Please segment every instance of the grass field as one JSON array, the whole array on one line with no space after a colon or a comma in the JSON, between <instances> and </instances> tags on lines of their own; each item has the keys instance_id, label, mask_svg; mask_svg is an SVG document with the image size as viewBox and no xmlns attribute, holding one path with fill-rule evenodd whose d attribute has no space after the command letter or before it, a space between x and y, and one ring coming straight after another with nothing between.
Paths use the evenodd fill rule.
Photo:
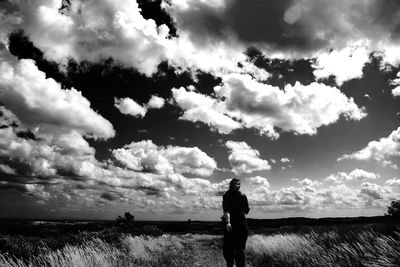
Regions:
<instances>
[{"instance_id":1,"label":"grass field","mask_svg":"<svg viewBox=\"0 0 400 267\"><path fill-rule=\"evenodd\" d=\"M225 266L222 254L222 237L217 235L197 234L174 235L166 234L158 236L143 235L117 234L111 238L110 235L81 233L78 241L59 248L52 248L48 240L30 240L20 236L0 235L0 246L2 250L0 257L0 266L110 266ZM280 230L273 234L254 234L249 236L246 248L247 266L385 266L400 266L400 228L395 225L355 225L351 226L339 225L340 226L304 227L300 231L291 229Z\"/></svg>"}]
</instances>

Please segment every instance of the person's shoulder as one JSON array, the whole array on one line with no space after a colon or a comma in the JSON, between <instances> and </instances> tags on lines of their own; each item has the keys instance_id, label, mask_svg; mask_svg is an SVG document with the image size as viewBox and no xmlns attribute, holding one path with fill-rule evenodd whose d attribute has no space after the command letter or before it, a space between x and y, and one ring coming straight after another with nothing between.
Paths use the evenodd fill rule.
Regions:
<instances>
[{"instance_id":1,"label":"person's shoulder","mask_svg":"<svg viewBox=\"0 0 400 267\"><path fill-rule=\"evenodd\" d=\"M239 195L242 196L246 197L246 194L240 191L238 191Z\"/></svg>"},{"instance_id":2,"label":"person's shoulder","mask_svg":"<svg viewBox=\"0 0 400 267\"><path fill-rule=\"evenodd\" d=\"M247 200L247 195L241 192L240 191L240 195L242 198L246 198Z\"/></svg>"}]
</instances>

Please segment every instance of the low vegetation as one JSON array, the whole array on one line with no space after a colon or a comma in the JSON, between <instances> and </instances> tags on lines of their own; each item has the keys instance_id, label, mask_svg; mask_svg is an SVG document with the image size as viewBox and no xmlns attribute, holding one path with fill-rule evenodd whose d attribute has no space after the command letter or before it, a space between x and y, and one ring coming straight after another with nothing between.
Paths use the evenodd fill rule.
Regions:
<instances>
[{"instance_id":1,"label":"low vegetation","mask_svg":"<svg viewBox=\"0 0 400 267\"><path fill-rule=\"evenodd\" d=\"M225 266L222 254L222 237L218 235L194 234L135 235L130 233L116 233L96 232L90 233L81 231L73 241L60 246L50 247L46 240L30 240L21 236L7 235L0 236L0 266L105 266ZM400 261L400 228L395 224L341 225L314 227L290 228L280 228L274 233L250 235L247 244L246 251L248 266L386 266L397 266Z\"/></svg>"}]
</instances>

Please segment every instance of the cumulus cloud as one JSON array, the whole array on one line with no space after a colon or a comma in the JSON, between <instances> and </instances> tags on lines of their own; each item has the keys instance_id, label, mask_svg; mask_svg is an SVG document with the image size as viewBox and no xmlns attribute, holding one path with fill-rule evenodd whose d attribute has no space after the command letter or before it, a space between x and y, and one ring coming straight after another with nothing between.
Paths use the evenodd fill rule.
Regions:
<instances>
[{"instance_id":1,"label":"cumulus cloud","mask_svg":"<svg viewBox=\"0 0 400 267\"><path fill-rule=\"evenodd\" d=\"M396 97L399 96L400 96L400 72L398 72L396 76L398 77L394 79L389 81L390 85L394 86L396 87L392 89L392 95Z\"/></svg>"},{"instance_id":2,"label":"cumulus cloud","mask_svg":"<svg viewBox=\"0 0 400 267\"><path fill-rule=\"evenodd\" d=\"M360 120L366 116L364 109L357 106L352 98L348 98L336 88L316 83L305 86L297 82L294 86L286 85L283 91L276 87L258 82L248 75L231 74L224 76L222 85L214 88L217 98L203 95L192 90L178 89L172 89L174 99L177 105L185 111L181 119L195 122L200 121L221 133L228 133L239 128L253 128L258 129L260 133L276 139L279 135L275 128L298 134L315 134L318 127L335 123L341 116L353 120Z\"/></svg>"},{"instance_id":3,"label":"cumulus cloud","mask_svg":"<svg viewBox=\"0 0 400 267\"><path fill-rule=\"evenodd\" d=\"M251 184L252 184L268 188L270 187L270 182L269 184L268 179L260 176L254 176L256 177L252 177L246 178L246 182L247 181Z\"/></svg>"},{"instance_id":4,"label":"cumulus cloud","mask_svg":"<svg viewBox=\"0 0 400 267\"><path fill-rule=\"evenodd\" d=\"M311 192L315 192L316 190L315 188L320 186L323 184L319 181L315 180L311 180L307 178L304 179L297 182L302 186L305 191Z\"/></svg>"},{"instance_id":5,"label":"cumulus cloud","mask_svg":"<svg viewBox=\"0 0 400 267\"><path fill-rule=\"evenodd\" d=\"M82 94L73 88L69 89L62 89L61 85L51 78L46 78L46 74L37 68L34 61L27 59L18 60L9 54L8 50L1 50L0 57L0 101L2 105L0 109L0 160L8 164L1 164L1 171L13 177L13 182L8 181L6 177L1 177L4 187L23 189L22 191L31 194L35 191L37 195L45 196L46 192L39 192L44 189L39 184L58 184L69 179L79 179L83 180L92 178L93 173L85 175L86 166L96 166L100 169L102 164L94 158L95 151L84 138L107 139L115 136L115 131L111 123L91 108L90 103Z\"/></svg>"},{"instance_id":6,"label":"cumulus cloud","mask_svg":"<svg viewBox=\"0 0 400 267\"><path fill-rule=\"evenodd\" d=\"M347 0L332 1L306 0L291 2L260 1L251 4L236 0L212 2L191 0L180 1L176 0L162 2L162 7L171 17L177 29L177 37L171 37L167 26L163 24L158 26L154 20L143 18L137 1L120 0L116 1L105 0L97 1L72 1L69 7L61 12L62 0L36 1L28 3L16 2L19 9L18 22L13 23L21 26L35 45L42 50L47 58L65 63L68 59L97 61L111 57L125 65L134 67L149 76L156 72L160 62L167 61L178 69L199 69L221 75L230 72L251 74L256 80L265 81L269 74L246 61L244 53L248 47L255 47L270 57L297 58L301 57L316 58L316 77L323 77L334 74L339 85L346 80L359 77L364 63L368 61L366 55L374 51L382 51L385 60L394 65L400 59L398 55L396 13L400 9L399 5L391 1L366 0L355 3ZM338 68L338 58L342 63Z\"/></svg>"},{"instance_id":7,"label":"cumulus cloud","mask_svg":"<svg viewBox=\"0 0 400 267\"><path fill-rule=\"evenodd\" d=\"M127 97L128 98L123 98L119 99L115 98L114 101L114 106L123 114L130 115L134 117L144 117L147 112L147 108L140 105L132 99Z\"/></svg>"},{"instance_id":8,"label":"cumulus cloud","mask_svg":"<svg viewBox=\"0 0 400 267\"><path fill-rule=\"evenodd\" d=\"M264 159L259 158L260 154L258 150L251 148L246 142L241 142L227 141L225 144L230 151L230 154L228 158L229 162L232 167L232 171L236 174L245 173L251 173L257 171L267 170L272 169L267 160L262 160Z\"/></svg>"},{"instance_id":9,"label":"cumulus cloud","mask_svg":"<svg viewBox=\"0 0 400 267\"><path fill-rule=\"evenodd\" d=\"M55 128L62 128L73 129L82 133L83 135L106 139L114 136L115 132L110 122L94 111L90 107L90 102L79 92L73 88L66 90L61 89L61 85L50 78L46 78L46 74L38 69L33 61L28 59L22 59L17 62L13 61L2 61L0 64L0 101L10 110L27 126L32 128L40 126L39 132L54 131Z\"/></svg>"},{"instance_id":10,"label":"cumulus cloud","mask_svg":"<svg viewBox=\"0 0 400 267\"><path fill-rule=\"evenodd\" d=\"M139 71L149 76L155 73L159 64L164 61L168 61L178 69L197 69L217 73L222 73L228 70L240 71L237 65L238 62L245 62L246 57L243 53L247 48L232 38L232 42L215 42L211 40L204 42L194 39L192 33L178 26L178 37L169 36L170 29L164 24L158 26L153 19L145 19L142 15L137 1L122 0L114 1L107 0L93 1L71 1L70 5L61 12L62 1L58 0L36 1L28 3L16 3L19 9L20 25L36 47L43 51L46 58L64 64L71 58L77 61L87 60L97 62L111 57L124 65L134 67ZM178 5L172 7L164 1L163 8L171 13L180 9ZM265 72L258 70L254 65L248 70L260 77L265 77Z\"/></svg>"},{"instance_id":11,"label":"cumulus cloud","mask_svg":"<svg viewBox=\"0 0 400 267\"><path fill-rule=\"evenodd\" d=\"M227 134L234 130L242 127L241 124L225 114L224 113L224 103L218 100L208 96L192 91L188 91L184 88L174 89L176 88L172 89L173 98L177 105L184 110L184 112L180 119L195 122L202 122L211 127L211 129L215 130L223 134Z\"/></svg>"},{"instance_id":12,"label":"cumulus cloud","mask_svg":"<svg viewBox=\"0 0 400 267\"><path fill-rule=\"evenodd\" d=\"M69 173L76 176L80 176L91 177L92 174L85 176L83 171L88 164L95 165L99 164L94 157L94 149L90 147L88 143L84 140L80 134L76 132L66 133L56 136L50 140L43 140L25 139L18 136L14 129L10 127L0 129L0 135L1 139L0 146L0 156L8 158L22 170L26 169L24 175L30 177L41 177L58 178L60 172ZM21 164L25 164L25 168L22 168Z\"/></svg>"},{"instance_id":13,"label":"cumulus cloud","mask_svg":"<svg viewBox=\"0 0 400 267\"><path fill-rule=\"evenodd\" d=\"M384 166L389 166L393 168L398 169L398 160L400 157L400 127L393 131L388 137L384 137L376 141L372 141L367 144L367 146L359 151L350 154L346 154L337 159L339 161L349 159L361 160L368 161L372 160L376 161L380 163Z\"/></svg>"},{"instance_id":14,"label":"cumulus cloud","mask_svg":"<svg viewBox=\"0 0 400 267\"><path fill-rule=\"evenodd\" d=\"M147 141L134 142L121 148L112 150L113 157L122 164L130 169L138 171L145 171L162 174L185 173L190 173L195 175L210 176L217 167L215 160L196 147L191 148L187 147L171 146L164 147L155 145L151 140L145 140Z\"/></svg>"},{"instance_id":15,"label":"cumulus cloud","mask_svg":"<svg viewBox=\"0 0 400 267\"><path fill-rule=\"evenodd\" d=\"M153 19L144 19L136 1L126 1L122 0L116 1L72 1L66 12L59 12L63 1L53 0L51 1L38 1L27 3L21 3L19 6L23 21L23 27L25 32L38 48L42 50L47 58L55 61L64 62L71 57L78 61L84 60L97 61L111 57L126 65L131 66L148 75L155 72L159 63L166 59L165 50L168 45L169 28L165 25L157 26Z\"/></svg>"},{"instance_id":16,"label":"cumulus cloud","mask_svg":"<svg viewBox=\"0 0 400 267\"><path fill-rule=\"evenodd\" d=\"M283 188L277 192L276 199L276 204L279 205L287 205L291 206L298 205L302 205L307 204L308 200L309 202L309 197L307 197L305 193L301 188L293 187L286 187L288 188Z\"/></svg>"},{"instance_id":17,"label":"cumulus cloud","mask_svg":"<svg viewBox=\"0 0 400 267\"><path fill-rule=\"evenodd\" d=\"M366 182L361 185L361 189L360 190L359 195L366 203L366 205L370 206L374 205L374 201L383 199L385 191L383 187L379 185L367 182Z\"/></svg>"},{"instance_id":18,"label":"cumulus cloud","mask_svg":"<svg viewBox=\"0 0 400 267\"><path fill-rule=\"evenodd\" d=\"M343 172L337 172L339 173L329 175L325 180L326 181L330 181L339 184L349 181L353 181L355 180L357 181L372 180L380 178L380 175L375 173L364 171L366 170L359 169L355 169L349 173Z\"/></svg>"},{"instance_id":19,"label":"cumulus cloud","mask_svg":"<svg viewBox=\"0 0 400 267\"><path fill-rule=\"evenodd\" d=\"M276 135L274 127L282 129L284 131L292 131L299 134L315 134L319 126L332 124L337 121L341 115L349 119L360 120L366 115L364 111L358 107L351 98L349 99L336 88L316 83L305 86L297 82L294 86L286 85L284 90L265 84L258 83L246 75L239 75L233 74L225 77L223 86L217 89L217 93L221 96L226 97L226 103L227 109L232 115L240 118L247 127L253 127L269 135Z\"/></svg>"},{"instance_id":20,"label":"cumulus cloud","mask_svg":"<svg viewBox=\"0 0 400 267\"><path fill-rule=\"evenodd\" d=\"M397 97L400 96L400 86L397 87L393 89L392 88L392 92L393 96Z\"/></svg>"},{"instance_id":21,"label":"cumulus cloud","mask_svg":"<svg viewBox=\"0 0 400 267\"><path fill-rule=\"evenodd\" d=\"M391 179L390 179L385 182L385 185L392 187L395 187L400 188L400 179L396 177L395 177Z\"/></svg>"},{"instance_id":22,"label":"cumulus cloud","mask_svg":"<svg viewBox=\"0 0 400 267\"><path fill-rule=\"evenodd\" d=\"M322 53L317 56L314 66L316 68L313 73L317 79L330 77L330 75L334 75L336 78L336 82L340 87L345 81L356 78L361 78L363 74L362 70L365 63L369 61L369 52L365 46L355 45L355 47L347 47L341 50L335 50L328 52Z\"/></svg>"},{"instance_id":23,"label":"cumulus cloud","mask_svg":"<svg viewBox=\"0 0 400 267\"><path fill-rule=\"evenodd\" d=\"M147 104L143 105L143 106L138 104L137 102L130 98L129 97L117 99L116 97L114 100L114 106L123 114L129 115L134 117L141 118L145 117L146 114L149 109L159 109L163 107L166 101L162 98L154 95L153 94Z\"/></svg>"},{"instance_id":24,"label":"cumulus cloud","mask_svg":"<svg viewBox=\"0 0 400 267\"><path fill-rule=\"evenodd\" d=\"M163 98L153 95L152 95L150 99L147 104L147 105L149 109L159 109L163 107L165 103L165 100Z\"/></svg>"},{"instance_id":25,"label":"cumulus cloud","mask_svg":"<svg viewBox=\"0 0 400 267\"><path fill-rule=\"evenodd\" d=\"M328 209L332 212L341 212L345 209L357 210L358 209L364 209L385 208L392 198L399 195L394 194L384 186L366 182L358 186L353 187L343 184L328 186L323 186L321 182L308 179L303 179L301 182L301 187L291 186L293 187L284 187L278 190L271 190L268 188L263 188L259 187L248 192L249 200L254 210L276 212L278 213L292 211L302 211L306 210L314 212L321 211Z\"/></svg>"}]
</instances>

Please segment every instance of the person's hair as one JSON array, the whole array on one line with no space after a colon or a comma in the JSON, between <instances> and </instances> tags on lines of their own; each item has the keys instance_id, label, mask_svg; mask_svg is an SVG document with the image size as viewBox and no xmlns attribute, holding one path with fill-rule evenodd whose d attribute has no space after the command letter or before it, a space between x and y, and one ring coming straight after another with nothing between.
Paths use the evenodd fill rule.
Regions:
<instances>
[{"instance_id":1,"label":"person's hair","mask_svg":"<svg viewBox=\"0 0 400 267\"><path fill-rule=\"evenodd\" d=\"M236 178L233 178L230 182L230 186L232 186L234 184L239 183L240 185L240 179L235 177Z\"/></svg>"}]
</instances>

